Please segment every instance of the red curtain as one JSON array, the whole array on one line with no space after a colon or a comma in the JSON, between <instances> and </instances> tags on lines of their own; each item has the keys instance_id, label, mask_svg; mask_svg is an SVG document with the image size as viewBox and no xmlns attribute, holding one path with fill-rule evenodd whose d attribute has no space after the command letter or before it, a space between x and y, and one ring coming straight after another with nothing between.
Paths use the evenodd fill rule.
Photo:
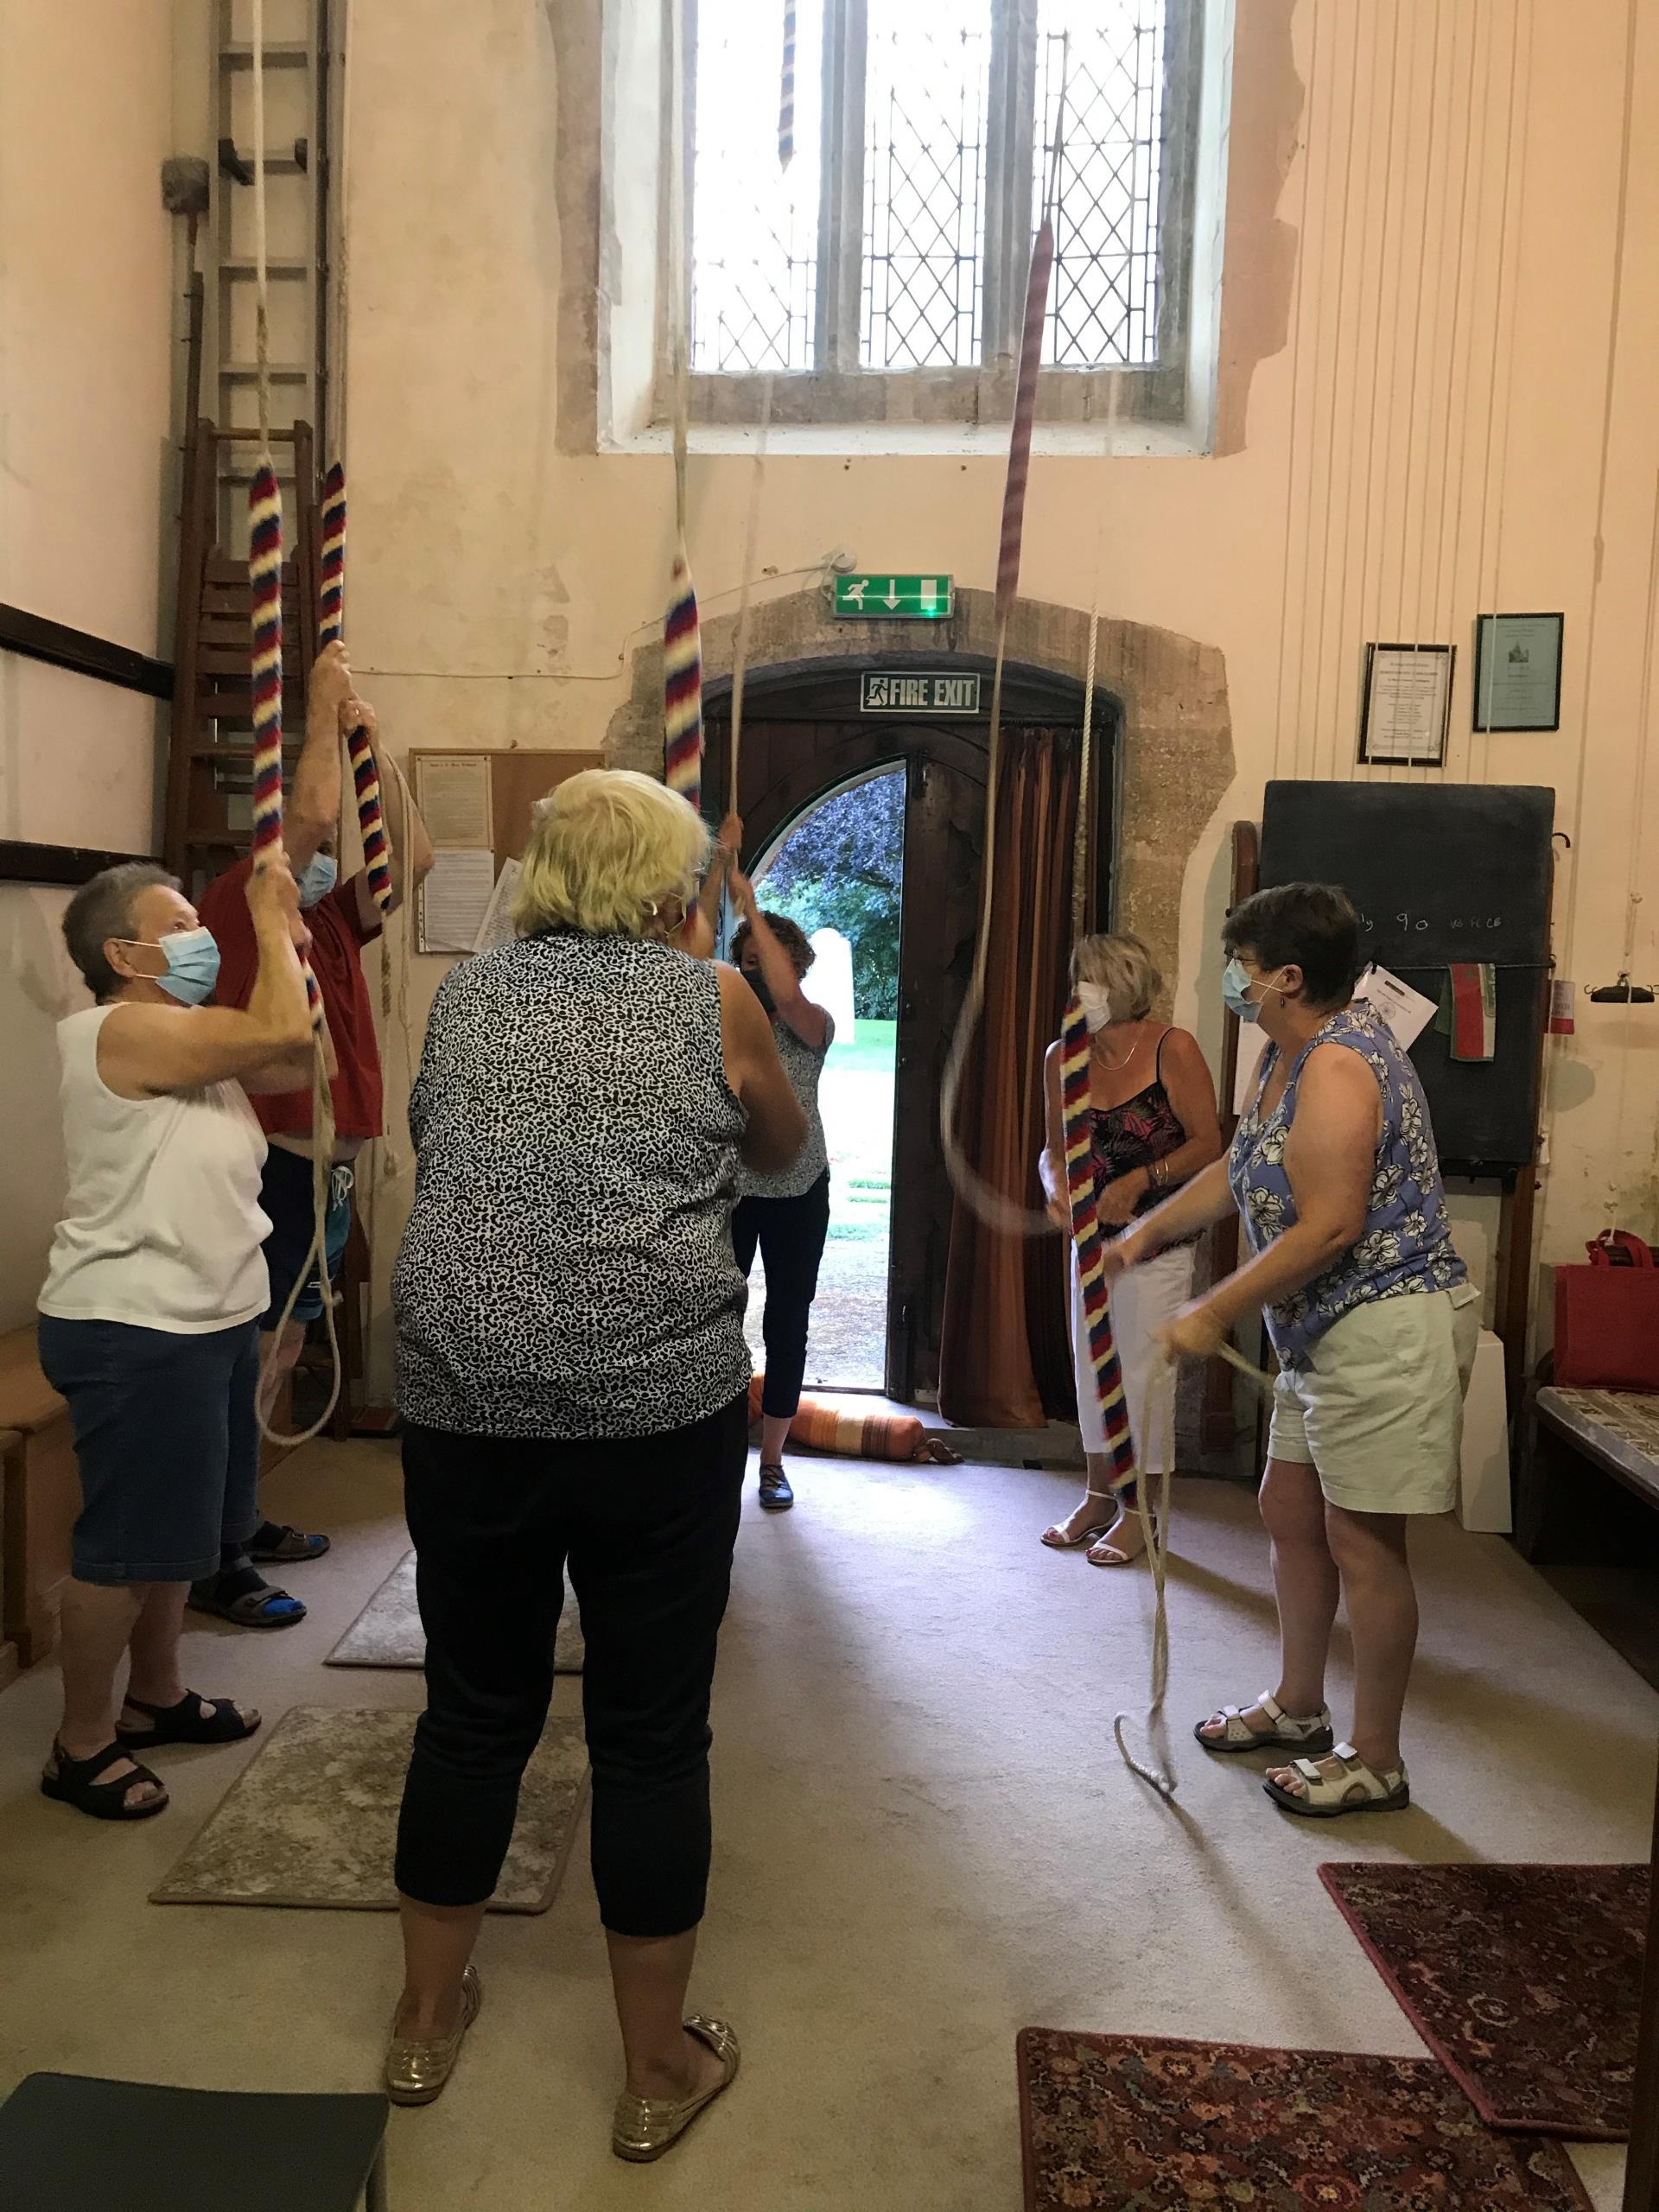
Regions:
<instances>
[{"instance_id":1,"label":"red curtain","mask_svg":"<svg viewBox=\"0 0 1659 2212\"><path fill-rule=\"evenodd\" d=\"M998 796L985 1004L958 1102L959 1134L968 1158L994 1190L1033 1209L1043 1205L1037 1161L1044 1141L1043 1058L1058 1033L1065 997L1079 756L1077 733L1036 728L1005 730ZM1059 1233L1027 1239L991 1228L958 1196L954 1205L943 1317L938 1404L948 1420L977 1427L1027 1427L1075 1413L1063 1240Z\"/></svg>"}]
</instances>

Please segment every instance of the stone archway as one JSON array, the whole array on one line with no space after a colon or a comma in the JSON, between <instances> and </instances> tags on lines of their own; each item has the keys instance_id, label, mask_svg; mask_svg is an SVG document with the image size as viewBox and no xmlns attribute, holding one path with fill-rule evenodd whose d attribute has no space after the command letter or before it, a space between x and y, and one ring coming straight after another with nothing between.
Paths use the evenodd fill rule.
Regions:
<instances>
[{"instance_id":1,"label":"stone archway","mask_svg":"<svg viewBox=\"0 0 1659 2212\"><path fill-rule=\"evenodd\" d=\"M1177 975L1182 891L1189 859L1236 773L1224 658L1218 648L1154 626L1103 618L1097 641L1096 685L1116 702L1121 718L1116 859L1120 923L1145 938L1166 979ZM812 588L763 600L752 609L749 671L865 652L873 660L893 656L896 643L890 625L842 622L830 615L819 589ZM1084 610L1027 600L1015 604L1007 645L1010 659L1083 682L1087 671L1090 618ZM603 743L606 765L661 773L661 645L653 639L634 653L630 698L613 714ZM928 650L990 656L996 647L993 594L982 590L962 590L950 623L929 626ZM706 682L730 676L736 630L734 613L708 619L702 631Z\"/></svg>"}]
</instances>

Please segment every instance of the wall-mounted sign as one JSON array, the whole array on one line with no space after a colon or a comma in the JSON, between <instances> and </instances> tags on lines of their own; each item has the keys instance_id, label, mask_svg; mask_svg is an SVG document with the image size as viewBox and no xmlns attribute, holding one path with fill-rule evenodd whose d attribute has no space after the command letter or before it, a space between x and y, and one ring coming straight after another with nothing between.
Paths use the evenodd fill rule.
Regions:
<instances>
[{"instance_id":1,"label":"wall-mounted sign","mask_svg":"<svg viewBox=\"0 0 1659 2212\"><path fill-rule=\"evenodd\" d=\"M931 671L865 671L861 676L861 706L864 713L898 712L930 715L979 715L982 678L978 674L962 675Z\"/></svg>"},{"instance_id":2,"label":"wall-mounted sign","mask_svg":"<svg viewBox=\"0 0 1659 2212\"><path fill-rule=\"evenodd\" d=\"M950 618L953 610L952 579L949 575L837 575L834 581L834 614L843 619L942 620Z\"/></svg>"},{"instance_id":3,"label":"wall-mounted sign","mask_svg":"<svg viewBox=\"0 0 1659 2212\"><path fill-rule=\"evenodd\" d=\"M1480 732L1556 731L1560 727L1563 617L1560 613L1482 614L1478 620L1472 728Z\"/></svg>"},{"instance_id":4,"label":"wall-mounted sign","mask_svg":"<svg viewBox=\"0 0 1659 2212\"><path fill-rule=\"evenodd\" d=\"M1446 760L1455 651L1446 644L1367 644L1358 758L1361 762L1443 766Z\"/></svg>"}]
</instances>

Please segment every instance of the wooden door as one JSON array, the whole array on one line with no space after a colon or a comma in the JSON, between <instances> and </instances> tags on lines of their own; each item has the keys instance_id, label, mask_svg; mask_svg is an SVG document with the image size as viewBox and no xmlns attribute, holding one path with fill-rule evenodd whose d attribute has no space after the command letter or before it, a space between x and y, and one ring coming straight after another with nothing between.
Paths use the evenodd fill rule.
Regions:
<instances>
[{"instance_id":1,"label":"wooden door","mask_svg":"<svg viewBox=\"0 0 1659 2212\"><path fill-rule=\"evenodd\" d=\"M944 1069L971 970L977 921L984 823L985 767L982 752L944 731L924 731L908 758L897 1048L887 1376L888 1395L906 1403L937 1390L946 1263L953 1199L939 1135L939 1103Z\"/></svg>"},{"instance_id":2,"label":"wooden door","mask_svg":"<svg viewBox=\"0 0 1659 2212\"><path fill-rule=\"evenodd\" d=\"M820 800L880 768L904 766L906 791L886 1374L888 1394L906 1403L936 1389L952 1200L938 1129L943 1072L971 970L984 835L987 728L983 718L924 721L861 713L858 663L751 674L742 738L737 803L745 820L744 864L752 866ZM1079 688L1036 671L1010 670L1004 692L1005 725L1077 726L1081 705ZM723 684L713 686L706 715L705 809L714 817L724 811L730 743L729 702ZM1104 913L1111 841L1109 753L1116 730L1115 710L1103 700L1091 835ZM981 667L988 702L989 666L957 654L924 660L955 672Z\"/></svg>"}]
</instances>

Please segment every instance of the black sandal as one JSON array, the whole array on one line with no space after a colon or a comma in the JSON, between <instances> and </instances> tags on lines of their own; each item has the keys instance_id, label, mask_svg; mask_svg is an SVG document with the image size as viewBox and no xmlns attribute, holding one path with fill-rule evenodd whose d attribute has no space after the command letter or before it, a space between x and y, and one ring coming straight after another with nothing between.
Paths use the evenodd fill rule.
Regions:
<instances>
[{"instance_id":1,"label":"black sandal","mask_svg":"<svg viewBox=\"0 0 1659 2212\"><path fill-rule=\"evenodd\" d=\"M134 1760L130 1774L100 1783L97 1778L111 1765L129 1755L117 1741L85 1760L72 1760L55 1740L52 1751L58 1766L55 1774L42 1773L40 1785L43 1796L64 1802L92 1817L110 1821L134 1821L148 1818L165 1809L169 1798L157 1775ZM127 1792L143 1783L154 1785L160 1794L134 1805L127 1802Z\"/></svg>"},{"instance_id":2,"label":"black sandal","mask_svg":"<svg viewBox=\"0 0 1659 2212\"><path fill-rule=\"evenodd\" d=\"M760 1503L762 1510L773 1512L789 1510L794 1503L794 1494L783 1466L779 1464L762 1462L760 1470Z\"/></svg>"},{"instance_id":3,"label":"black sandal","mask_svg":"<svg viewBox=\"0 0 1659 2212\"><path fill-rule=\"evenodd\" d=\"M116 1743L124 1750L163 1744L219 1745L242 1741L257 1730L261 1719L247 1721L231 1700L207 1700L188 1691L176 1705L162 1707L129 1695L124 1704L152 1718L155 1726L141 1731L117 1723Z\"/></svg>"}]
</instances>

